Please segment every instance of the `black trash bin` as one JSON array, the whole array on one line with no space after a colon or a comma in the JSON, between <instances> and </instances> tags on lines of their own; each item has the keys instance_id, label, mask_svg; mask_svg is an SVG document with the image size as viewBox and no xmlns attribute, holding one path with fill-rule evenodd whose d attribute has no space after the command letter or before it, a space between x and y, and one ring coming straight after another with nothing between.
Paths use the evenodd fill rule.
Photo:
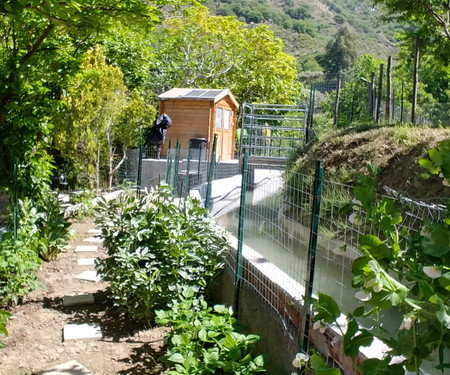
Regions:
<instances>
[{"instance_id":1,"label":"black trash bin","mask_svg":"<svg viewBox=\"0 0 450 375\"><path fill-rule=\"evenodd\" d=\"M192 138L191 140L190 138L191 148L191 159L196 160L207 160L207 149L206 147L208 142L206 138Z\"/></svg>"}]
</instances>

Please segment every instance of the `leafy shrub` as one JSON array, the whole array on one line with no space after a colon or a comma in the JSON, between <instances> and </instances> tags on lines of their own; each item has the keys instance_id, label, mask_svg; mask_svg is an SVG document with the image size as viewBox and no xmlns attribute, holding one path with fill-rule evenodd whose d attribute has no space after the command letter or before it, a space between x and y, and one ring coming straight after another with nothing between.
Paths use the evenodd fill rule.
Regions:
<instances>
[{"instance_id":1,"label":"leafy shrub","mask_svg":"<svg viewBox=\"0 0 450 375\"><path fill-rule=\"evenodd\" d=\"M115 306L130 313L134 318L148 320L152 318L154 309L165 307L184 285L192 286L196 291L202 292L222 265L222 255L229 248L223 231L206 217L207 211L199 206L198 201L186 201L177 205L177 201L171 194L169 188L160 188L139 199L130 194L125 194L109 202L102 200L98 206L96 222L101 228L108 258L97 262L96 269L109 284L108 291Z\"/></svg>"},{"instance_id":2,"label":"leafy shrub","mask_svg":"<svg viewBox=\"0 0 450 375\"><path fill-rule=\"evenodd\" d=\"M24 213L18 224L17 239L14 238L14 233L10 232L4 233L0 245L0 304L13 302L17 304L20 298L25 296L30 292L35 289L37 285L37 274L41 262L38 255L39 242L37 222L41 216L34 207Z\"/></svg>"},{"instance_id":3,"label":"leafy shrub","mask_svg":"<svg viewBox=\"0 0 450 375\"><path fill-rule=\"evenodd\" d=\"M38 252L42 259L49 261L57 257L60 252L67 243L71 235L70 224L64 216L59 204L57 197L53 194L49 194L44 201L43 213L37 221L39 242Z\"/></svg>"},{"instance_id":4,"label":"leafy shrub","mask_svg":"<svg viewBox=\"0 0 450 375\"><path fill-rule=\"evenodd\" d=\"M93 201L95 197L95 193L90 190L85 190L78 194L74 194L71 198L74 204L70 212L70 216L76 220L80 220L81 221L89 218L93 218L95 215L95 213Z\"/></svg>"},{"instance_id":5,"label":"leafy shrub","mask_svg":"<svg viewBox=\"0 0 450 375\"><path fill-rule=\"evenodd\" d=\"M232 316L232 310L222 305L217 305L212 308L202 299L193 298L195 294L193 288L188 288L183 291L179 302L174 303L171 310L161 311L156 311L156 321L161 324L173 326L173 330L165 338L168 345L167 363L176 367L169 374L251 374L259 372L265 372L263 355L252 358L251 352L255 344L259 340L259 336L251 334L247 336L236 331L236 320Z\"/></svg>"},{"instance_id":6,"label":"leafy shrub","mask_svg":"<svg viewBox=\"0 0 450 375\"><path fill-rule=\"evenodd\" d=\"M447 205L446 217L440 222L433 223L424 221L419 231L415 232L400 228L403 220L395 201L385 197L379 199L375 194L375 170L368 176L362 176L355 184L354 191L355 199L341 209L355 219L364 211L371 229L364 230L363 224L353 220L363 234L359 235L359 246L362 256L354 260L352 266L353 277L352 286L360 290L354 295L359 300L368 303L347 314L346 330L343 338L344 354L355 360L361 346L369 346L376 337L391 348L382 360L376 359L368 359L361 363L358 369L361 374L405 374L404 367L409 371L419 373L420 367L428 361L438 359L437 369L443 372L450 367L446 357L450 347L450 267L450 204ZM438 149L429 150L430 159L421 159L419 163L432 174L442 174L443 184L448 184L450 177L450 160L449 156L450 140L441 144ZM344 331L337 321L341 314L338 306L331 297L319 293L319 298L314 302L315 316L315 327L323 327L334 322L340 330ZM379 324L380 314L390 309L400 311L404 318L396 331L389 331ZM377 324L369 329L362 328L360 317L373 319ZM391 361L396 355L399 360L397 363Z\"/></svg>"},{"instance_id":7,"label":"leafy shrub","mask_svg":"<svg viewBox=\"0 0 450 375\"><path fill-rule=\"evenodd\" d=\"M6 327L7 319L11 316L8 312L0 310L0 335L4 335L7 336L8 332L7 333ZM0 340L0 350L4 346L2 342Z\"/></svg>"}]
</instances>

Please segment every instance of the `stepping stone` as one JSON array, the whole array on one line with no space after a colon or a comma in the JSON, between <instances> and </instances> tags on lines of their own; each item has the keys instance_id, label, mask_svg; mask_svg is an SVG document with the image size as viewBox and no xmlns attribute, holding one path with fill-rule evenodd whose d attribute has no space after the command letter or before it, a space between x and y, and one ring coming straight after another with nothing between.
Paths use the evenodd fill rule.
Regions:
<instances>
[{"instance_id":1,"label":"stepping stone","mask_svg":"<svg viewBox=\"0 0 450 375\"><path fill-rule=\"evenodd\" d=\"M97 258L82 258L77 260L77 264L81 266L91 266L95 265L95 259Z\"/></svg>"},{"instance_id":2,"label":"stepping stone","mask_svg":"<svg viewBox=\"0 0 450 375\"><path fill-rule=\"evenodd\" d=\"M83 242L90 242L99 243L103 242L103 239L99 237L91 237L83 239Z\"/></svg>"},{"instance_id":3,"label":"stepping stone","mask_svg":"<svg viewBox=\"0 0 450 375\"><path fill-rule=\"evenodd\" d=\"M75 277L75 278L88 281L99 282L101 279L100 275L98 275L96 271L85 271L80 274L76 276Z\"/></svg>"},{"instance_id":4,"label":"stepping stone","mask_svg":"<svg viewBox=\"0 0 450 375\"><path fill-rule=\"evenodd\" d=\"M64 296L63 299L63 306L71 306L80 305L93 304L95 303L95 299L93 294L91 293L87 293L89 294L82 294L70 296Z\"/></svg>"},{"instance_id":5,"label":"stepping stone","mask_svg":"<svg viewBox=\"0 0 450 375\"><path fill-rule=\"evenodd\" d=\"M90 229L89 228L88 233L93 234L100 234L103 232L99 229L93 228L94 229Z\"/></svg>"},{"instance_id":6,"label":"stepping stone","mask_svg":"<svg viewBox=\"0 0 450 375\"><path fill-rule=\"evenodd\" d=\"M76 247L75 252L97 252L98 248L98 246L94 245L81 245Z\"/></svg>"},{"instance_id":7,"label":"stepping stone","mask_svg":"<svg viewBox=\"0 0 450 375\"><path fill-rule=\"evenodd\" d=\"M56 366L51 369L38 372L37 375L92 375L92 373L88 370L80 363L74 360L67 362Z\"/></svg>"},{"instance_id":8,"label":"stepping stone","mask_svg":"<svg viewBox=\"0 0 450 375\"><path fill-rule=\"evenodd\" d=\"M66 324L63 329L63 341L76 340L96 340L102 338L102 334L101 329L99 325L95 323L86 323L82 324Z\"/></svg>"}]
</instances>

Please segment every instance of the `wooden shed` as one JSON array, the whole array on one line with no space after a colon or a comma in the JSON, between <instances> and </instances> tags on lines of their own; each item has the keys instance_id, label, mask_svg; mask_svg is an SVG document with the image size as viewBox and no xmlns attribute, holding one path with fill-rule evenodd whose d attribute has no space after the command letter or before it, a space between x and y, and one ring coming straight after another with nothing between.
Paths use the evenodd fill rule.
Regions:
<instances>
[{"instance_id":1,"label":"wooden shed","mask_svg":"<svg viewBox=\"0 0 450 375\"><path fill-rule=\"evenodd\" d=\"M172 125L168 130L167 139L162 149L162 155L167 155L168 139L172 140L172 148L177 138L180 142L182 150L187 150L190 139L206 139L208 151L212 151L214 135L218 134L217 153L218 160L229 160L234 158L234 151L236 127L236 118L239 105L229 89L194 89L174 88L158 96L160 100L159 112L168 114L172 120Z\"/></svg>"}]
</instances>

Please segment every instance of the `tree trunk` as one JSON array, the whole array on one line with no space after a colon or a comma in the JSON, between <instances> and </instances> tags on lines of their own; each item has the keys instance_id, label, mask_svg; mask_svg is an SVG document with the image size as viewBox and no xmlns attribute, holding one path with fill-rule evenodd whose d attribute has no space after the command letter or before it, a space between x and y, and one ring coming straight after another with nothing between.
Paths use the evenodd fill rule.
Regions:
<instances>
[{"instance_id":1,"label":"tree trunk","mask_svg":"<svg viewBox=\"0 0 450 375\"><path fill-rule=\"evenodd\" d=\"M96 196L100 195L99 194L100 188L100 158L101 154L100 145L100 141L98 144L98 148L96 164Z\"/></svg>"},{"instance_id":2,"label":"tree trunk","mask_svg":"<svg viewBox=\"0 0 450 375\"><path fill-rule=\"evenodd\" d=\"M420 36L416 35L415 42L414 66L413 81L413 93L412 102L411 117L411 121L414 125L416 121L417 96L418 94L418 79L419 57L419 37Z\"/></svg>"}]
</instances>

